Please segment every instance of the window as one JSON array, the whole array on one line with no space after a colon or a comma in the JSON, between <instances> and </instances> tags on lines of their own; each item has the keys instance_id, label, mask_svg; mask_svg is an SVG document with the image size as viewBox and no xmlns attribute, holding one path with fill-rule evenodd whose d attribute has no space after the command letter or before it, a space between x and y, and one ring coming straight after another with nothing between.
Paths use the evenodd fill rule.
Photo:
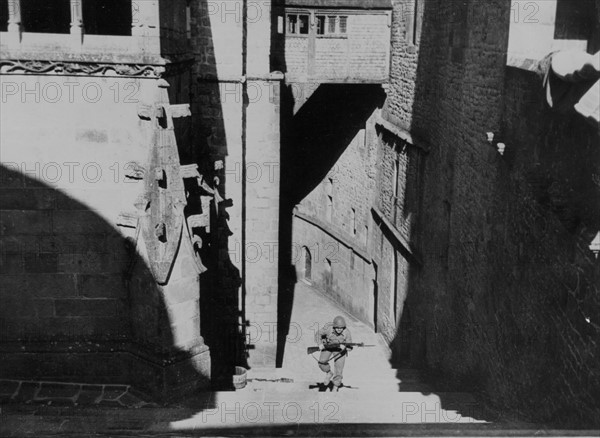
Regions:
<instances>
[{"instance_id":1,"label":"window","mask_svg":"<svg viewBox=\"0 0 600 438\"><path fill-rule=\"evenodd\" d=\"M339 19L339 32L342 34L346 34L347 30L347 18L349 17L344 16L340 16Z\"/></svg>"},{"instance_id":2,"label":"window","mask_svg":"<svg viewBox=\"0 0 600 438\"><path fill-rule=\"evenodd\" d=\"M325 33L325 16L317 16L317 35L324 35Z\"/></svg>"},{"instance_id":3,"label":"window","mask_svg":"<svg viewBox=\"0 0 600 438\"><path fill-rule=\"evenodd\" d=\"M392 186L392 193L393 201L395 204L397 196L398 192L398 180L400 164L398 159L394 160L393 174L391 182Z\"/></svg>"},{"instance_id":4,"label":"window","mask_svg":"<svg viewBox=\"0 0 600 438\"><path fill-rule=\"evenodd\" d=\"M333 279L332 264L330 260L329 259L325 259L324 280L324 284L325 282L326 289L331 290L333 283Z\"/></svg>"},{"instance_id":5,"label":"window","mask_svg":"<svg viewBox=\"0 0 600 438\"><path fill-rule=\"evenodd\" d=\"M333 34L337 33L336 32L336 25L337 17L335 16L329 16L327 17L328 21L328 33Z\"/></svg>"},{"instance_id":6,"label":"window","mask_svg":"<svg viewBox=\"0 0 600 438\"><path fill-rule=\"evenodd\" d=\"M326 218L328 222L332 222L333 208L333 200L332 196L327 196L326 214Z\"/></svg>"},{"instance_id":7,"label":"window","mask_svg":"<svg viewBox=\"0 0 600 438\"><path fill-rule=\"evenodd\" d=\"M350 216L350 222L351 234L354 236L356 236L356 213L355 209L351 209Z\"/></svg>"},{"instance_id":8,"label":"window","mask_svg":"<svg viewBox=\"0 0 600 438\"><path fill-rule=\"evenodd\" d=\"M310 252L308 248L307 247L303 247L304 257L304 279L309 280L311 279L312 265L312 257Z\"/></svg>"},{"instance_id":9,"label":"window","mask_svg":"<svg viewBox=\"0 0 600 438\"><path fill-rule=\"evenodd\" d=\"M287 33L297 35L304 35L308 34L309 28L309 15L301 14L287 14Z\"/></svg>"},{"instance_id":10,"label":"window","mask_svg":"<svg viewBox=\"0 0 600 438\"><path fill-rule=\"evenodd\" d=\"M132 13L132 0L85 0L83 3L83 21L86 34L103 35L122 35L124 36L131 35Z\"/></svg>"},{"instance_id":11,"label":"window","mask_svg":"<svg viewBox=\"0 0 600 438\"><path fill-rule=\"evenodd\" d=\"M20 3L21 11L22 28L24 32L43 33L55 33L66 34L70 33L71 11L70 0L55 0L51 1L45 0L27 0Z\"/></svg>"},{"instance_id":12,"label":"window","mask_svg":"<svg viewBox=\"0 0 600 438\"><path fill-rule=\"evenodd\" d=\"M328 222L332 222L333 210L333 181L330 177L326 184L326 193L327 197L326 202L327 202L326 207L326 218Z\"/></svg>"},{"instance_id":13,"label":"window","mask_svg":"<svg viewBox=\"0 0 600 438\"><path fill-rule=\"evenodd\" d=\"M322 35L339 36L347 33L347 16L327 15L317 15L317 35Z\"/></svg>"},{"instance_id":14,"label":"window","mask_svg":"<svg viewBox=\"0 0 600 438\"><path fill-rule=\"evenodd\" d=\"M191 39L192 35L191 24L191 8L190 1L188 0L186 7L186 37L188 40Z\"/></svg>"},{"instance_id":15,"label":"window","mask_svg":"<svg viewBox=\"0 0 600 438\"><path fill-rule=\"evenodd\" d=\"M288 15L287 18L287 33L292 34L298 33L297 32L297 22L298 16L296 15Z\"/></svg>"},{"instance_id":16,"label":"window","mask_svg":"<svg viewBox=\"0 0 600 438\"><path fill-rule=\"evenodd\" d=\"M4 0L0 1L0 32L6 32L8 27L8 16L9 18L8 9L8 2L7 0Z\"/></svg>"}]
</instances>

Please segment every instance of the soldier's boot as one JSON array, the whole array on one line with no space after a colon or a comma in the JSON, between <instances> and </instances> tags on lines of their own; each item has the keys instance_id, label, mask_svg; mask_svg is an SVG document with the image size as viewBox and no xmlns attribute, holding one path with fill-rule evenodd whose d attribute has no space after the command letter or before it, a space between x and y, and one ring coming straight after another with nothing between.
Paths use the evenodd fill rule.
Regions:
<instances>
[{"instance_id":1,"label":"soldier's boot","mask_svg":"<svg viewBox=\"0 0 600 438\"><path fill-rule=\"evenodd\" d=\"M325 376L323 383L324 386L328 386L331 381L332 377L333 377L333 373L330 371L328 371Z\"/></svg>"}]
</instances>

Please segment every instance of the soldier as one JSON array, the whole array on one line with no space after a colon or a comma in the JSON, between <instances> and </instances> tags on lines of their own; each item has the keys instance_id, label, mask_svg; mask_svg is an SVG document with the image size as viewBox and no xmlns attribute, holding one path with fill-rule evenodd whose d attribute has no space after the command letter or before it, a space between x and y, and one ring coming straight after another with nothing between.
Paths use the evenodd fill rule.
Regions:
<instances>
[{"instance_id":1,"label":"soldier","mask_svg":"<svg viewBox=\"0 0 600 438\"><path fill-rule=\"evenodd\" d=\"M342 316L336 316L332 323L328 323L315 334L315 341L318 345L321 351L319 359L319 368L326 373L323 383L327 387L332 380L336 392L342 386L343 370L348 352L353 348L345 346L345 343L352 343L350 330L346 326L346 322ZM331 367L328 361L332 358L332 354L334 357L334 373L331 372ZM331 351L325 348L339 345L339 349L335 349Z\"/></svg>"}]
</instances>

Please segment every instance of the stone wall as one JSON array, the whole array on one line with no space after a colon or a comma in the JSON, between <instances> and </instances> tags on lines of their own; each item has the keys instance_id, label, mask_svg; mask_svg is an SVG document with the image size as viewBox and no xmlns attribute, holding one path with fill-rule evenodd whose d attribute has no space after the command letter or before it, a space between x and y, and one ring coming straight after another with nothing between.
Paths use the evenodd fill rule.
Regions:
<instances>
[{"instance_id":1,"label":"stone wall","mask_svg":"<svg viewBox=\"0 0 600 438\"><path fill-rule=\"evenodd\" d=\"M592 182L598 170L597 132L574 115L553 115L544 107L541 80L530 72L506 68L506 52L510 20L514 18L507 2L426 2L424 6L422 36L415 49L403 39L401 14L395 14L392 82L383 117L401 126L409 126L411 133L431 147L426 159L420 252L423 256L423 269L410 286L409 302L414 335L411 339L412 360L442 377L448 388L482 390L493 404L542 421L597 424L598 413L597 356L597 326L592 315L598 304L598 266L587 246L598 228L598 186ZM496 140L508 144L503 156L486 139L486 132L496 133ZM395 6L401 10L407 2L397 1Z\"/></svg>"},{"instance_id":2,"label":"stone wall","mask_svg":"<svg viewBox=\"0 0 600 438\"><path fill-rule=\"evenodd\" d=\"M155 102L158 79L111 76L13 75L0 76L3 93L2 130L1 238L2 242L2 344L3 376L8 377L65 381L132 384L138 388L161 397L207 385L210 377L210 358L200 336L198 271L193 268L193 254L182 244L167 284L159 286L150 270L142 233L136 234L135 224L119 228L119 214L136 212L136 199L144 190L144 180L131 173L134 168L147 168L151 141L147 122L138 116L139 104ZM176 90L189 89L183 75L170 78Z\"/></svg>"}]
</instances>

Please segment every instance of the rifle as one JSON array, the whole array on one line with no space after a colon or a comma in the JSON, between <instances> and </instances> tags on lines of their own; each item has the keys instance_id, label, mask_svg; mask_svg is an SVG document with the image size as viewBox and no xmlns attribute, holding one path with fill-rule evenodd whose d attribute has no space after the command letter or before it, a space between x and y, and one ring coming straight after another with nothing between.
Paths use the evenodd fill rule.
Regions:
<instances>
[{"instance_id":1,"label":"rifle","mask_svg":"<svg viewBox=\"0 0 600 438\"><path fill-rule=\"evenodd\" d=\"M366 345L363 343L336 343L334 344L326 344L324 345L324 349L330 351L339 351L341 350L340 345L344 345L351 348L354 347L373 347L376 345ZM307 354L312 354L319 351L319 347L308 347L307 350Z\"/></svg>"}]
</instances>

